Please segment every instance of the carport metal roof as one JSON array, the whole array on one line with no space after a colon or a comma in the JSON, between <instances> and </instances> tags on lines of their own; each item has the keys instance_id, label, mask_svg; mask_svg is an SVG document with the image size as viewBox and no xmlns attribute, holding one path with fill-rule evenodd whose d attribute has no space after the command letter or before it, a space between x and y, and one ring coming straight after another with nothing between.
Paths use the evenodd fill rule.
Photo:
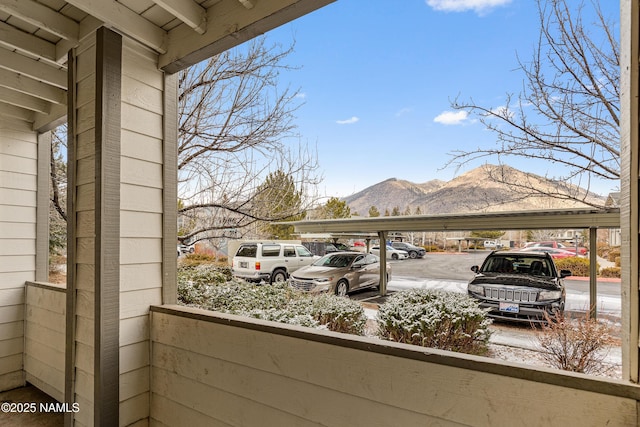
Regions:
<instances>
[{"instance_id":1,"label":"carport metal roof","mask_svg":"<svg viewBox=\"0 0 640 427\"><path fill-rule=\"evenodd\" d=\"M595 301L597 297L596 246L596 232L598 228L620 228L620 209L602 210L593 209L549 210L509 212L490 212L471 214L424 215L385 217L337 219L327 220L310 220L291 222L297 233L378 233L382 241L388 232L415 231L463 231L486 230L522 230L545 229L590 229L590 302ZM381 262L380 275L380 296L386 295L386 264ZM381 244L380 255L381 259L386 259L386 248ZM596 304L590 304L592 317L596 316Z\"/></svg>"},{"instance_id":2,"label":"carport metal roof","mask_svg":"<svg viewBox=\"0 0 640 427\"><path fill-rule=\"evenodd\" d=\"M552 210L505 212L492 212L469 214L421 215L386 217L313 220L296 221L287 223L295 226L296 233L372 233L394 231L463 231L486 230L513 230L614 228L620 228L620 209L597 210L593 209L573 209L571 210Z\"/></svg>"}]
</instances>

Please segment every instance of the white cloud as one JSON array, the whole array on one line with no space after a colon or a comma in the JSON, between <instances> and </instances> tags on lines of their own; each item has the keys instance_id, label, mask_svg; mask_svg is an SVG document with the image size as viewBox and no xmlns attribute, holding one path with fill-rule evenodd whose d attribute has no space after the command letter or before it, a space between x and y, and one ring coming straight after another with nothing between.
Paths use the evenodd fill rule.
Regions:
<instances>
[{"instance_id":1,"label":"white cloud","mask_svg":"<svg viewBox=\"0 0 640 427\"><path fill-rule=\"evenodd\" d=\"M306 98L306 93L300 93L300 92L295 95L295 98L299 98L304 99Z\"/></svg>"},{"instance_id":2,"label":"white cloud","mask_svg":"<svg viewBox=\"0 0 640 427\"><path fill-rule=\"evenodd\" d=\"M444 111L433 119L434 122L439 123L445 125L457 125L466 124L468 116L468 112L464 111Z\"/></svg>"},{"instance_id":3,"label":"white cloud","mask_svg":"<svg viewBox=\"0 0 640 427\"><path fill-rule=\"evenodd\" d=\"M351 124L355 123L359 121L359 118L355 116L345 120L337 120L336 123L339 124Z\"/></svg>"},{"instance_id":4,"label":"white cloud","mask_svg":"<svg viewBox=\"0 0 640 427\"><path fill-rule=\"evenodd\" d=\"M396 112L396 117L399 117L409 113L413 111L412 110L411 108L407 108L405 107Z\"/></svg>"},{"instance_id":5,"label":"white cloud","mask_svg":"<svg viewBox=\"0 0 640 427\"><path fill-rule=\"evenodd\" d=\"M471 10L479 14L483 14L488 12L491 9L509 4L513 0L426 0L427 5L438 11L453 12L463 12Z\"/></svg>"}]
</instances>

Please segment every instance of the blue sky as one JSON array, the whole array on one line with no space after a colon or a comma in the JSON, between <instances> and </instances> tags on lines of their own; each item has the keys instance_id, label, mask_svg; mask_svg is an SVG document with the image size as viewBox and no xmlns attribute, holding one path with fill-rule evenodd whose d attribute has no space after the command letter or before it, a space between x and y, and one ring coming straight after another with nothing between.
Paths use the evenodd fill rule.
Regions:
<instances>
[{"instance_id":1,"label":"blue sky","mask_svg":"<svg viewBox=\"0 0 640 427\"><path fill-rule=\"evenodd\" d=\"M471 150L478 146L492 146L496 136L485 130L481 124L456 113L449 105L456 96L463 100L471 98L480 105L494 107L504 105L506 93L519 94L523 84L523 74L518 71L516 52L524 61L530 58L538 37L537 7L534 0L339 0L334 3L269 33L267 39L287 46L295 39L295 52L287 58L287 63L301 68L281 75L281 84L299 88L304 103L296 113L298 130L304 142L317 146L319 164L325 179L318 190L327 196L347 196L383 180L394 177L420 183L435 179L448 180L487 161L479 161L457 170L453 167L444 168L453 149ZM505 162L524 171L553 176L553 164L510 159ZM619 1L602 0L602 7L606 16L619 21ZM592 189L604 195L615 188L609 183Z\"/></svg>"}]
</instances>

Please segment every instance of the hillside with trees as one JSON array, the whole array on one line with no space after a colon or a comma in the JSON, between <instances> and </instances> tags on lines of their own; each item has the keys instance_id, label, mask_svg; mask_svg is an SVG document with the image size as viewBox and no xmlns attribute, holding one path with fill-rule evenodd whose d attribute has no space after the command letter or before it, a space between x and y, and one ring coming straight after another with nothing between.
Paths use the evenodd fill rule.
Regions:
<instances>
[{"instance_id":1,"label":"hillside with trees","mask_svg":"<svg viewBox=\"0 0 640 427\"><path fill-rule=\"evenodd\" d=\"M582 208L604 205L606 198L590 192L585 202L576 201L571 195L577 190L564 182L551 180L538 175L523 172L505 165L500 166L487 164L462 174L450 181L433 180L422 184L415 184L405 180L390 179L373 185L355 194L344 199L352 211L359 212L366 216L373 206L381 215L394 212L402 214L434 214L490 212L550 209ZM538 188L541 192L537 194L523 194L504 182L508 177L508 182L518 182ZM490 179L499 174L505 177L504 181Z\"/></svg>"}]
</instances>

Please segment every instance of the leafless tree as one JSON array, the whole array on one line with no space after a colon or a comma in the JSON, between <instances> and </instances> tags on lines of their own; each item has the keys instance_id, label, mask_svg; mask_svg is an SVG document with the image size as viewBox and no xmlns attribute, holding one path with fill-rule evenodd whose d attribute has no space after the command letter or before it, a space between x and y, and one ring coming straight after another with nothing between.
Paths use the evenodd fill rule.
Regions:
<instances>
[{"instance_id":1,"label":"leafless tree","mask_svg":"<svg viewBox=\"0 0 640 427\"><path fill-rule=\"evenodd\" d=\"M297 189L306 195L312 195L318 180L315 150L300 142L293 120L295 111L300 105L297 91L278 89L278 74L290 68L283 63L293 47L283 50L276 46L267 46L265 37L250 42L246 47L227 51L180 73L178 170L179 178L179 240L187 242L223 237L237 238L252 231L251 226L260 221L272 221L288 218L303 211L311 201L302 204L299 212L288 212L256 206L255 198L259 191L261 201L270 199L267 193L279 194L280 189L261 186L265 177L274 170L284 171L295 182Z\"/></svg>"},{"instance_id":2,"label":"leafless tree","mask_svg":"<svg viewBox=\"0 0 640 427\"><path fill-rule=\"evenodd\" d=\"M519 68L524 74L523 90L518 96L508 95L505 105L498 107L481 106L471 100L464 102L457 99L452 103L453 108L467 111L497 136L497 145L491 148L479 147L473 151L454 151L448 165L461 165L480 158L497 159L501 165L504 158L510 156L548 160L554 164L554 175L548 177L558 183L558 190L551 194L532 185L532 181L512 181L496 167L490 179L508 184L515 192L524 195L542 195L574 200L596 205L602 204L592 199L589 192L594 178L612 181L616 186L620 176L619 79L619 43L614 32L614 24L604 16L597 0L589 1L595 22L583 22L585 3L578 4L565 0L537 0L540 24L539 40L530 61L526 62L518 58Z\"/></svg>"},{"instance_id":3,"label":"leafless tree","mask_svg":"<svg viewBox=\"0 0 640 427\"><path fill-rule=\"evenodd\" d=\"M278 46L268 46L264 37L255 39L242 48L227 51L180 73L179 78L178 190L179 241L192 243L202 239L214 239L220 237L239 238L244 234L259 230L258 222L285 219L302 213L313 200L316 185L321 178L317 173L317 156L314 148L302 143L295 132L294 113L299 106L298 91L289 90L279 91L278 75L282 71L290 68L282 63L294 47L283 50ZM51 155L52 209L53 218L65 220L66 163L60 153L66 150L66 128L55 131ZM297 212L256 206L255 198L260 194L261 204L271 199L278 204L277 195L283 189L261 187L266 176L277 170L287 174L304 197Z\"/></svg>"},{"instance_id":4,"label":"leafless tree","mask_svg":"<svg viewBox=\"0 0 640 427\"><path fill-rule=\"evenodd\" d=\"M49 210L49 250L51 255L61 252L66 248L66 226L67 216L66 212L67 188L66 138L67 126L64 125L56 128L52 132L52 140L50 150L50 179L51 183L49 193L50 197Z\"/></svg>"}]
</instances>

